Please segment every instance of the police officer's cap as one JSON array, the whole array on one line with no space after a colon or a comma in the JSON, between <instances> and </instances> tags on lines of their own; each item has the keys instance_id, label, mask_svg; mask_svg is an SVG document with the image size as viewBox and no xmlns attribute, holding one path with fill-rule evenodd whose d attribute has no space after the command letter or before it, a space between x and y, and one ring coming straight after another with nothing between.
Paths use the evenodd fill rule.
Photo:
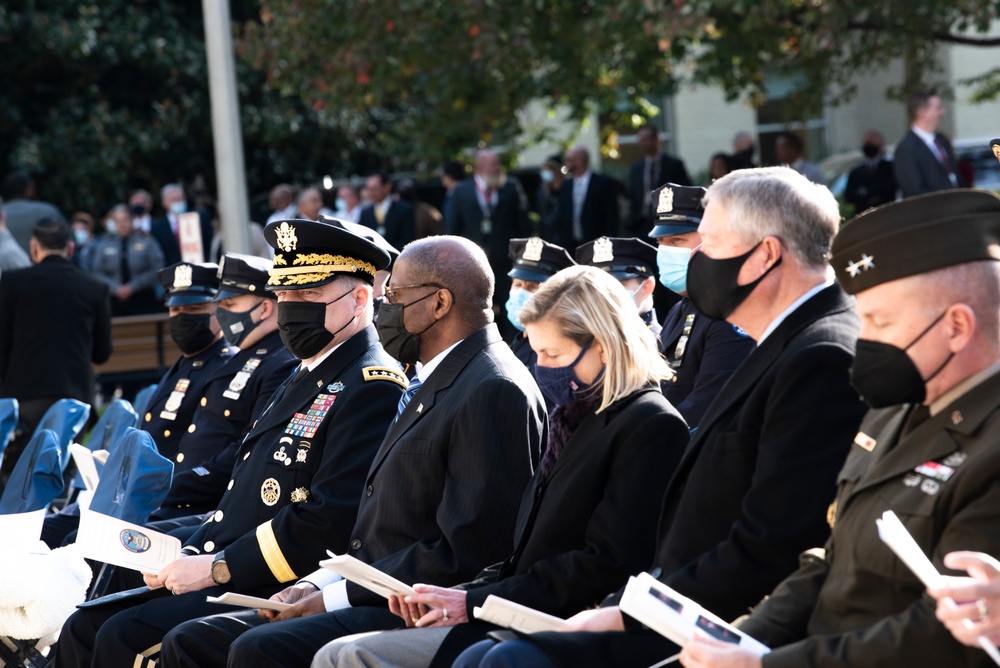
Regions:
<instances>
[{"instance_id":1,"label":"police officer's cap","mask_svg":"<svg viewBox=\"0 0 1000 668\"><path fill-rule=\"evenodd\" d=\"M854 294L894 280L960 264L983 260L1000 260L1000 197L990 192L966 189L957 189L933 193L887 204L864 212L845 225L833 241L831 263L842 286L847 293Z\"/></svg>"},{"instance_id":2,"label":"police officer's cap","mask_svg":"<svg viewBox=\"0 0 1000 668\"><path fill-rule=\"evenodd\" d=\"M656 254L657 248L637 238L600 237L594 241L580 245L576 250L576 261L580 264L595 266L608 272L617 279L644 278L655 275L657 271Z\"/></svg>"},{"instance_id":3,"label":"police officer's cap","mask_svg":"<svg viewBox=\"0 0 1000 668\"><path fill-rule=\"evenodd\" d=\"M157 276L166 293L166 306L173 307L200 304L213 301L219 288L218 267L215 263L199 263L179 262L158 271Z\"/></svg>"},{"instance_id":4,"label":"police officer's cap","mask_svg":"<svg viewBox=\"0 0 1000 668\"><path fill-rule=\"evenodd\" d=\"M704 210L702 202L708 189L700 186L683 186L669 183L651 192L654 206L654 227L648 236L652 238L668 237L696 231L701 220Z\"/></svg>"},{"instance_id":5,"label":"police officer's cap","mask_svg":"<svg viewBox=\"0 0 1000 668\"><path fill-rule=\"evenodd\" d=\"M353 233L361 236L367 239L388 253L390 257L390 267L400 255L400 251L375 230L364 225L343 220L329 216L321 215L320 220L334 226L339 226Z\"/></svg>"},{"instance_id":6,"label":"police officer's cap","mask_svg":"<svg viewBox=\"0 0 1000 668\"><path fill-rule=\"evenodd\" d=\"M261 257L232 253L226 253L220 260L218 271L220 286L216 299L218 301L246 294L268 297L272 297L265 289L269 276L268 272L272 267L272 261Z\"/></svg>"},{"instance_id":7,"label":"police officer's cap","mask_svg":"<svg viewBox=\"0 0 1000 668\"><path fill-rule=\"evenodd\" d=\"M390 254L367 238L350 231L342 225L336 225L329 222L292 219L270 222L264 229L265 240L276 250L267 288L271 290L312 288L326 284L343 275L353 276L373 285L376 271L388 268L390 260Z\"/></svg>"},{"instance_id":8,"label":"police officer's cap","mask_svg":"<svg viewBox=\"0 0 1000 668\"><path fill-rule=\"evenodd\" d=\"M565 248L545 241L537 237L512 239L509 243L509 255L514 263L513 269L507 274L512 278L534 282L543 282L561 270L576 264Z\"/></svg>"}]
</instances>

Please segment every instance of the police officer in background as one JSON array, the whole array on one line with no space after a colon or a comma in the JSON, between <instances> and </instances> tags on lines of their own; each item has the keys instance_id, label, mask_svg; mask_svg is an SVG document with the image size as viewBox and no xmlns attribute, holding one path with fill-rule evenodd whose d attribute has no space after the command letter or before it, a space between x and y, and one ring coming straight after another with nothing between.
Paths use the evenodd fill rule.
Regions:
<instances>
[{"instance_id":1,"label":"police officer in background","mask_svg":"<svg viewBox=\"0 0 1000 668\"><path fill-rule=\"evenodd\" d=\"M663 383L663 393L685 418L692 430L696 429L709 404L739 365L754 349L755 343L739 328L724 321L711 319L698 312L687 296L687 269L691 251L702 243L697 229L704 210L702 202L706 192L705 187L668 184L652 192L652 200L655 206L655 225L648 236L658 243L656 260L660 283L681 297L664 318L661 333L661 351L676 374L673 379Z\"/></svg>"},{"instance_id":2,"label":"police officer in background","mask_svg":"<svg viewBox=\"0 0 1000 668\"><path fill-rule=\"evenodd\" d=\"M742 629L773 649L763 659L696 639L680 656L686 668L721 666L947 666L951 668L994 665L981 649L961 645L935 617L935 604L916 575L879 539L875 521L888 509L897 513L916 542L940 572L947 571L943 556L957 549L1000 554L1000 485L1000 333L1000 198L986 191L950 190L908 199L870 210L846 225L834 240L831 263L845 291L856 296L861 327L851 381L872 409L865 417L838 478L840 488L827 516L833 532L825 547L803 553L800 568L780 584L741 625Z\"/></svg>"},{"instance_id":3,"label":"police officer in background","mask_svg":"<svg viewBox=\"0 0 1000 668\"><path fill-rule=\"evenodd\" d=\"M152 435L160 454L170 459L175 459L181 438L187 433L207 382L213 375L236 351L225 342L215 315L215 298L219 287L218 266L213 263L193 263L181 262L160 270L157 276L166 293L166 305L170 312L169 325L171 337L182 354L159 381L156 391L149 401L146 413L140 417L140 427Z\"/></svg>"},{"instance_id":4,"label":"police officer in background","mask_svg":"<svg viewBox=\"0 0 1000 668\"><path fill-rule=\"evenodd\" d=\"M593 241L582 244L575 250L576 263L594 266L607 272L620 281L632 297L642 320L658 338L661 329L653 303L653 294L656 283L654 276L656 272L656 248L641 240L634 238L601 237Z\"/></svg>"},{"instance_id":5,"label":"police officer in background","mask_svg":"<svg viewBox=\"0 0 1000 668\"><path fill-rule=\"evenodd\" d=\"M542 283L559 271L576 263L566 250L560 246L545 241L537 237L511 239L509 246L509 255L514 265L508 275L512 280L512 285L506 305L507 319L519 331L509 343L516 357L524 363L529 369L533 369L537 356L529 344L524 327L518 318L519 313L532 294L536 292Z\"/></svg>"},{"instance_id":6,"label":"police officer in background","mask_svg":"<svg viewBox=\"0 0 1000 668\"><path fill-rule=\"evenodd\" d=\"M264 235L276 252L267 287L278 295L277 319L282 342L302 363L278 389L238 449L234 471L217 511L185 542L181 557L154 575L143 575L147 587L76 612L64 625L56 651L56 666L154 666L164 634L183 621L237 609L206 603L206 598L229 590L267 598L313 568L329 549L346 554L366 474L393 418L406 383L398 364L383 350L372 322L372 285L377 271L388 266L389 254L366 239L324 222L285 220L268 223Z\"/></svg>"},{"instance_id":7,"label":"police officer in background","mask_svg":"<svg viewBox=\"0 0 1000 668\"><path fill-rule=\"evenodd\" d=\"M220 286L216 299L215 315L227 343L237 348L237 352L208 376L190 424L174 456L174 475L167 497L150 519L168 519L205 513L215 509L224 492L234 465L240 438L251 428L253 420L260 415L274 392L289 375L297 360L283 345L278 332L276 296L265 290L272 261L258 257L228 253L221 259L218 271Z\"/></svg>"}]
</instances>

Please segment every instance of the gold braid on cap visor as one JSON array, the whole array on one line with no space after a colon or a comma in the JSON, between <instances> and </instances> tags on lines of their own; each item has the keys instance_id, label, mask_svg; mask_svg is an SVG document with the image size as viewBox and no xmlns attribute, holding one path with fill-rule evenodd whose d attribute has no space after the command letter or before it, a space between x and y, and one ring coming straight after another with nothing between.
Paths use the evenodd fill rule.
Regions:
<instances>
[{"instance_id":1,"label":"gold braid on cap visor","mask_svg":"<svg viewBox=\"0 0 1000 668\"><path fill-rule=\"evenodd\" d=\"M341 255L311 253L294 256L293 265L306 265L281 268L272 268L269 272L268 285L277 286L300 285L327 279L331 273L351 273L364 272L374 278L376 271L375 266L369 262ZM287 265L286 260L278 261L279 255L275 255L274 265Z\"/></svg>"}]
</instances>

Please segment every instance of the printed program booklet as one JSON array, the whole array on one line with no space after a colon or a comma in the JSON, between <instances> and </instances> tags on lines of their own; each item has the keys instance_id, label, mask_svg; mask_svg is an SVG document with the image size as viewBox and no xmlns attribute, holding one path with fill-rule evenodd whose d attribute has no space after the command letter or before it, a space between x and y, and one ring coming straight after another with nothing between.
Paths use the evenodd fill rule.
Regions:
<instances>
[{"instance_id":1,"label":"printed program booklet","mask_svg":"<svg viewBox=\"0 0 1000 668\"><path fill-rule=\"evenodd\" d=\"M415 594L412 587L385 573L349 555L337 555L328 551L330 558L319 562L320 566L333 571L345 579L349 580L386 598L394 594L402 596Z\"/></svg>"},{"instance_id":2,"label":"printed program booklet","mask_svg":"<svg viewBox=\"0 0 1000 668\"><path fill-rule=\"evenodd\" d=\"M86 558L146 573L157 574L168 564L181 557L181 542L177 538L89 510L81 510L80 524L76 544L79 553Z\"/></svg>"},{"instance_id":3,"label":"printed program booklet","mask_svg":"<svg viewBox=\"0 0 1000 668\"><path fill-rule=\"evenodd\" d=\"M481 607L473 607L473 614L478 619L528 634L533 633L551 631L558 631L566 626L566 621L560 618L494 595L489 595Z\"/></svg>"}]
</instances>

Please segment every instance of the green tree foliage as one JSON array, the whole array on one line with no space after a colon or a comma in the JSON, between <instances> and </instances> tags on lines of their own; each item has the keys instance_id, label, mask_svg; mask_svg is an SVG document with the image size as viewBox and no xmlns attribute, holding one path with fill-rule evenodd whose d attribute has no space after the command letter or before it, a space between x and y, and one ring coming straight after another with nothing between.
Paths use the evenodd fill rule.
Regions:
<instances>
[{"instance_id":1,"label":"green tree foliage","mask_svg":"<svg viewBox=\"0 0 1000 668\"><path fill-rule=\"evenodd\" d=\"M204 183L208 194L214 191L214 163L201 7L199 0L105 0L86 2L75 0L8 0L0 5L0 57L5 71L0 93L0 175L14 169L26 169L36 177L41 197L56 204L67 214L80 208L101 215L111 205L126 198L129 190L140 186L154 191L167 182ZM245 63L237 62L249 192L261 194L280 181L307 183L329 173L351 173L366 156L297 97L285 97L265 84L264 75ZM233 1L235 21L256 20L259 9L257 3Z\"/></svg>"}]
</instances>

